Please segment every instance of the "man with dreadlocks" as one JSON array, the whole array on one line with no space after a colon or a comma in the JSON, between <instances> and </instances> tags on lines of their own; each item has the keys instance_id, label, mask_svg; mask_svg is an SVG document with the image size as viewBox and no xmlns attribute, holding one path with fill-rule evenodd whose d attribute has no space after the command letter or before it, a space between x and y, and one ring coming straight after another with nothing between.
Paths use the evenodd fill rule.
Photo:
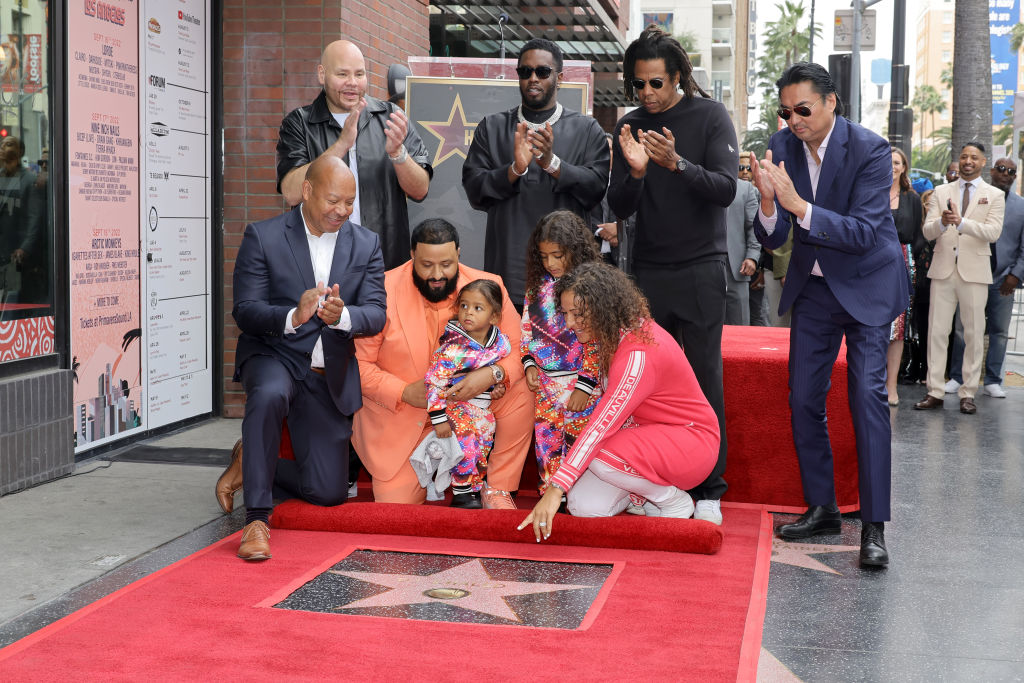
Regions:
<instances>
[{"instance_id":1,"label":"man with dreadlocks","mask_svg":"<svg viewBox=\"0 0 1024 683\"><path fill-rule=\"evenodd\" d=\"M727 210L736 195L738 160L737 142L733 125L722 103L712 100L693 80L691 62L679 42L652 24L626 49L623 65L626 97L638 100L641 107L623 117L616 126L608 201L613 211L622 219L636 212L636 233L632 256L632 273L649 301L652 316L682 347L701 388L717 416L721 437L717 463L706 480L689 492L697 501L694 517L721 524L720 500L727 487L724 477L727 449L725 427L721 343L726 308Z\"/></svg>"},{"instance_id":2,"label":"man with dreadlocks","mask_svg":"<svg viewBox=\"0 0 1024 683\"><path fill-rule=\"evenodd\" d=\"M564 108L557 100L557 91L562 79L563 56L560 48L548 39L533 39L523 44L517 67L522 104L509 110L486 116L477 127L463 166L462 182L472 208L487 212L484 270L501 276L513 302L520 306L525 294L527 242L533 228L543 216L560 209L569 210L586 219L603 198L607 187L610 156L604 132L595 119Z\"/></svg>"}]
</instances>

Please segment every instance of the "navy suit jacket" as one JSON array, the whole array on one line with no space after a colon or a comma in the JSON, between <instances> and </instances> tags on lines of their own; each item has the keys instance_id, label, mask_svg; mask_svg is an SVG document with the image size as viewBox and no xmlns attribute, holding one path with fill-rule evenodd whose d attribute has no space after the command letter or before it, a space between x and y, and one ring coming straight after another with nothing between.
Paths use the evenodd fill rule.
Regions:
<instances>
[{"instance_id":1,"label":"navy suit jacket","mask_svg":"<svg viewBox=\"0 0 1024 683\"><path fill-rule=\"evenodd\" d=\"M1024 200L1012 191L1007 194L1006 201L1003 228L999 238L993 246L995 257L995 266L993 272L994 284L997 288L1008 274L1012 274L1024 283Z\"/></svg>"},{"instance_id":2,"label":"navy suit jacket","mask_svg":"<svg viewBox=\"0 0 1024 683\"><path fill-rule=\"evenodd\" d=\"M242 332L237 343L234 380L239 381L243 364L254 355L268 355L280 359L295 380L302 380L310 371L310 358L317 339L322 337L326 379L334 404L342 414L351 415L362 406L358 364L355 357L353 337L380 333L386 319L383 258L378 234L348 221L339 230L328 285L340 284L340 296L349 312L352 324L350 332L331 329L316 316L297 328L296 334L284 335L287 313L296 306L303 292L316 286L311 259L300 206L285 214L247 226L235 263L233 283L234 304L232 314Z\"/></svg>"},{"instance_id":3,"label":"navy suit jacket","mask_svg":"<svg viewBox=\"0 0 1024 683\"><path fill-rule=\"evenodd\" d=\"M891 323L909 303L909 277L889 205L892 176L890 145L880 136L837 115L820 174L816 197L812 192L803 143L788 128L773 135L769 143L774 163L785 162L785 167L799 195L813 206L810 231L800 227L795 216L776 205L777 224L771 236L766 233L759 219L755 218L755 233L763 246L772 249L783 246L791 230L794 236L792 255L780 302L780 314L790 308L804 287L816 259L830 289L847 312L861 324L876 326Z\"/></svg>"}]
</instances>

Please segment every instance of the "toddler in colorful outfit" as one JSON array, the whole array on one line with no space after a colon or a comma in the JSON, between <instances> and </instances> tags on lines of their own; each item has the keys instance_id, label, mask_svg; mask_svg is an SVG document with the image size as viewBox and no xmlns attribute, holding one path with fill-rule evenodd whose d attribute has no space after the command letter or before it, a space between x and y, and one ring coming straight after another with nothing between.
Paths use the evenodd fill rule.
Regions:
<instances>
[{"instance_id":1,"label":"toddler in colorful outfit","mask_svg":"<svg viewBox=\"0 0 1024 683\"><path fill-rule=\"evenodd\" d=\"M448 322L425 377L428 412L438 438L447 438L454 433L463 451L463 458L452 470L453 507L480 508L480 492L483 487L488 457L494 444L495 418L490 409L491 393L485 392L465 401L447 401L446 395L449 388L457 384L468 372L495 364L511 352L509 338L498 329L502 307L501 287L489 280L479 279L464 286L457 297L457 318Z\"/></svg>"}]
</instances>

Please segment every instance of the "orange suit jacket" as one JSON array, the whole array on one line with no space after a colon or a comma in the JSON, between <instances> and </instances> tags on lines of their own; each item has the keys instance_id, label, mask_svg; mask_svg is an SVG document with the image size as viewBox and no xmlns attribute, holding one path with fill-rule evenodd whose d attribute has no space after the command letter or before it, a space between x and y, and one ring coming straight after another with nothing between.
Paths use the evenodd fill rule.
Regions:
<instances>
[{"instance_id":1,"label":"orange suit jacket","mask_svg":"<svg viewBox=\"0 0 1024 683\"><path fill-rule=\"evenodd\" d=\"M386 324L378 335L356 339L356 355L359 365L363 405L354 415L352 443L371 476L384 480L392 479L414 450L429 420L427 411L404 403L401 399L404 388L413 381L423 381L433 353L438 345L437 330L427 330L423 309L423 298L412 280L412 260L385 273L385 289L387 297ZM518 349L521 335L520 319L499 276L459 264L458 289L476 279L488 279L500 284L503 296L503 307L500 328L508 337L513 349ZM500 363L511 383L524 382L524 373L518 354L512 354Z\"/></svg>"}]
</instances>

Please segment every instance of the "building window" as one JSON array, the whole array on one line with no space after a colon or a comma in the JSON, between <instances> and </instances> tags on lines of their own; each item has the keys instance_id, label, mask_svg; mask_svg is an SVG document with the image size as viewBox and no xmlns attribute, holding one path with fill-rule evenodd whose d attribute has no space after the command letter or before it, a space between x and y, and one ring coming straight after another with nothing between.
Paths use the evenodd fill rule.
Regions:
<instances>
[{"instance_id":1,"label":"building window","mask_svg":"<svg viewBox=\"0 0 1024 683\"><path fill-rule=\"evenodd\" d=\"M952 31L943 31L942 36L942 43L950 43L952 40Z\"/></svg>"},{"instance_id":2,"label":"building window","mask_svg":"<svg viewBox=\"0 0 1024 683\"><path fill-rule=\"evenodd\" d=\"M942 53L942 59L944 63L950 63L952 60L952 56L951 51L945 49Z\"/></svg>"},{"instance_id":3,"label":"building window","mask_svg":"<svg viewBox=\"0 0 1024 683\"><path fill-rule=\"evenodd\" d=\"M953 13L948 11L943 13L943 24L953 24Z\"/></svg>"},{"instance_id":4,"label":"building window","mask_svg":"<svg viewBox=\"0 0 1024 683\"><path fill-rule=\"evenodd\" d=\"M0 0L0 363L52 353L54 348L53 275L53 236L49 180L50 110L47 63L49 57L48 2L25 2L21 0Z\"/></svg>"}]
</instances>

